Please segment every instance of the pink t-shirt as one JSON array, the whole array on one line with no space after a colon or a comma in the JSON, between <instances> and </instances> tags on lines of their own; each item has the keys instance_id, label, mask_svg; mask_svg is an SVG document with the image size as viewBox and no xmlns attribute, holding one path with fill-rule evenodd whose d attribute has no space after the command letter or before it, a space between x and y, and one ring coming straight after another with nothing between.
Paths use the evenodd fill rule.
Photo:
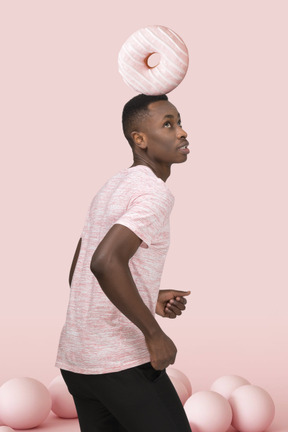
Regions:
<instances>
[{"instance_id":1,"label":"pink t-shirt","mask_svg":"<svg viewBox=\"0 0 288 432\"><path fill-rule=\"evenodd\" d=\"M92 200L83 229L81 248L72 281L66 320L61 333L56 362L56 367L84 374L97 374L120 371L150 361L150 357L143 334L108 298L102 290L97 279L90 269L92 255L100 242L112 226L117 223L129 227L143 242L129 262L129 267L136 286L144 302L154 316L165 258L169 247L169 218L174 202L174 197L163 180L157 177L149 167L139 165L134 167L124 169L109 179Z\"/></svg>"}]
</instances>

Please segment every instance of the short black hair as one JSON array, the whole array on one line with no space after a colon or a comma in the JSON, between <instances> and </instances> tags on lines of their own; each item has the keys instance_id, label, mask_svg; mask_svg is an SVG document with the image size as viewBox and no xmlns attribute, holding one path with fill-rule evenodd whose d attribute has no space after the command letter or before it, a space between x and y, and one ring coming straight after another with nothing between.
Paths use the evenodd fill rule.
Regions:
<instances>
[{"instance_id":1,"label":"short black hair","mask_svg":"<svg viewBox=\"0 0 288 432\"><path fill-rule=\"evenodd\" d=\"M154 96L142 94L139 94L130 100L126 103L123 109L122 116L122 122L123 132L131 147L133 148L133 141L131 136L131 132L137 129L138 123L149 113L148 105L154 102L165 100L165 101L169 100L166 94L158 95Z\"/></svg>"}]
</instances>

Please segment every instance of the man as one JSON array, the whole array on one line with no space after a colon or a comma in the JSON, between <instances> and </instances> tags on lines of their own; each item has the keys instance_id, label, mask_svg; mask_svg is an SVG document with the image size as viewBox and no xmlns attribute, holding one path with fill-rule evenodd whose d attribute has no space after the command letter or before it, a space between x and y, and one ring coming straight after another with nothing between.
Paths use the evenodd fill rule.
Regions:
<instances>
[{"instance_id":1,"label":"man","mask_svg":"<svg viewBox=\"0 0 288 432\"><path fill-rule=\"evenodd\" d=\"M175 362L176 348L173 342L162 330L154 317L155 312L163 317L175 318L185 309L186 299L190 292L171 290L159 290L161 276L169 244L169 216L175 200L165 183L170 174L171 164L185 162L189 152L186 132L182 129L180 115L165 95L157 96L138 95L125 105L122 116L123 131L133 151L134 164L111 177L93 198L75 254L70 273L71 289L66 321L61 334L56 364L60 369L68 388L74 399L82 432L109 431L148 432L190 432L190 426L179 398L166 372L166 367Z\"/></svg>"}]
</instances>

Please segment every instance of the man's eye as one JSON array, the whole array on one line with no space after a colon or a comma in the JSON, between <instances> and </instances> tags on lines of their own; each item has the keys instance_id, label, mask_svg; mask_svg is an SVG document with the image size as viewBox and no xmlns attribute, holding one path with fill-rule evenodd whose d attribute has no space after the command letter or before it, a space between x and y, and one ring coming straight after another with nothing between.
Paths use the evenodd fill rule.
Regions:
<instances>
[{"instance_id":1,"label":"man's eye","mask_svg":"<svg viewBox=\"0 0 288 432\"><path fill-rule=\"evenodd\" d=\"M170 127L171 125L172 124L168 121L164 123L164 125L165 127ZM169 126L167 126L167 125L168 125Z\"/></svg>"},{"instance_id":2,"label":"man's eye","mask_svg":"<svg viewBox=\"0 0 288 432\"><path fill-rule=\"evenodd\" d=\"M178 124L181 128L182 126L181 119L180 121L179 119Z\"/></svg>"}]
</instances>

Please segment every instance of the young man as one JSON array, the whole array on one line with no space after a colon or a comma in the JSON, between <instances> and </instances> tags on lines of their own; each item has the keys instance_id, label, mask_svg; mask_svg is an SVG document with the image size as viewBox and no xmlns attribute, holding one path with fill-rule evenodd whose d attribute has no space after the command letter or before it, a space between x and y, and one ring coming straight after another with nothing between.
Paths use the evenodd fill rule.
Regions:
<instances>
[{"instance_id":1,"label":"young man","mask_svg":"<svg viewBox=\"0 0 288 432\"><path fill-rule=\"evenodd\" d=\"M166 367L175 362L176 348L173 342L162 330L154 317L155 312L163 317L174 318L182 313L185 308L187 291L159 290L161 276L169 244L169 216L174 203L174 198L166 184L172 164L185 162L189 152L186 132L182 129L180 115L165 95L155 96L138 95L125 105L122 116L123 130L133 152L134 164L111 177L93 198L74 257L69 278L71 289L66 321L61 333L56 364L60 369L68 388L74 399L82 432L110 431L143 432L191 432L190 426L179 398L166 372Z\"/></svg>"}]
</instances>

